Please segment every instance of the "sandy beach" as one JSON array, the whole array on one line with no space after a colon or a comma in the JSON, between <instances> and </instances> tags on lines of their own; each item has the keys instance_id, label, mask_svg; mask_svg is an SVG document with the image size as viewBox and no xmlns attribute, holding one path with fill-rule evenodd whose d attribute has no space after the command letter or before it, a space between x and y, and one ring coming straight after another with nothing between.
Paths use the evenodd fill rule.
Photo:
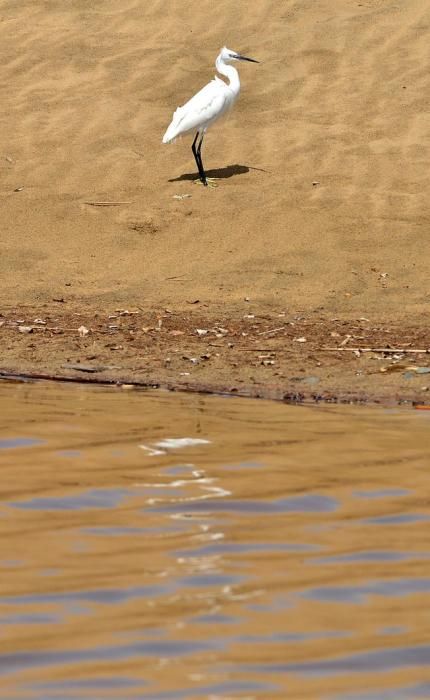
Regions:
<instances>
[{"instance_id":1,"label":"sandy beach","mask_svg":"<svg viewBox=\"0 0 430 700\"><path fill-rule=\"evenodd\" d=\"M2 200L2 249L0 259L0 370L63 372L66 363L106 361L109 349L88 345L100 319L105 330L114 334L118 310L137 310L134 332L149 338L162 315L174 313L182 319L175 345L183 355L196 332L195 312L203 317L208 329L231 323L232 336L247 315L265 324L262 332L273 329L280 348L292 347L302 335L316 350L344 342L380 349L380 328L387 328L392 346L406 350L393 360L406 366L427 364L426 355L408 355L407 348L430 347L428 253L429 195L428 33L430 10L417 0L395 4L377 0L349 3L339 0L265 0L252 6L242 0L217 2L111 0L89 7L87 2L4 2L0 16L1 110L0 184ZM213 77L215 56L223 45L260 60L261 65L241 64L242 93L230 117L208 131L203 155L208 174L220 179L216 190L197 186L190 136L166 147L160 143L173 111ZM206 384L234 384L240 372L249 385L254 375L247 352L222 366L211 358L186 370L172 369L172 382L197 382L204 363ZM266 365L260 382L288 393L298 368L312 376L319 372L320 388L331 386L324 362L312 352L298 355L297 367ZM373 370L353 364L361 358L340 351L336 379L339 392L364 372L369 392L376 391ZM127 377L150 356L144 343L133 345L129 336L120 340L128 359ZM35 318L58 331L20 333L19 326L34 326ZM429 382L422 375L405 394L419 398ZM288 332L299 318L309 321L308 335ZM388 392L392 397L402 395L394 371ZM88 327L86 337L63 329ZM394 363L390 354L380 357L385 367ZM153 358L147 375L157 375ZM367 323L364 334L356 327Z\"/></svg>"}]
</instances>

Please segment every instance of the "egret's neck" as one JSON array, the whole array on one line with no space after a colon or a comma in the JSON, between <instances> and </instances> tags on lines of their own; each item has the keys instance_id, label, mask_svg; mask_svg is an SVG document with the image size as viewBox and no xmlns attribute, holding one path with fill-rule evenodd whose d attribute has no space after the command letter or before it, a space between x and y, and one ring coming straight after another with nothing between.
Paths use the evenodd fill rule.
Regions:
<instances>
[{"instance_id":1,"label":"egret's neck","mask_svg":"<svg viewBox=\"0 0 430 700\"><path fill-rule=\"evenodd\" d=\"M240 90L240 81L238 71L234 67L230 65L225 63L219 56L216 61L216 68L219 73L227 78L228 78L229 84L230 89L237 95Z\"/></svg>"}]
</instances>

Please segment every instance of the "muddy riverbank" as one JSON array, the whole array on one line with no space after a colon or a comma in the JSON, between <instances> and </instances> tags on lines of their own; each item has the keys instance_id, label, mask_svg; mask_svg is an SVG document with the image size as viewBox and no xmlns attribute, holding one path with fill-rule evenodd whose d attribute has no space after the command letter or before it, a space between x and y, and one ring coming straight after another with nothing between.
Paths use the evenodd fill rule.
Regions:
<instances>
[{"instance_id":1,"label":"muddy riverbank","mask_svg":"<svg viewBox=\"0 0 430 700\"><path fill-rule=\"evenodd\" d=\"M377 322L363 317L352 319L328 318L316 313L264 313L246 303L232 315L219 314L214 316L206 308L189 310L160 309L156 312L143 308L115 309L83 312L75 310L65 311L64 304L59 303L60 309L29 307L5 311L0 315L1 373L96 382L109 382L260 397L291 401L316 401L372 403L404 403L427 404L430 396L430 374L429 370L430 334L426 327L405 326L392 322Z\"/></svg>"}]
</instances>

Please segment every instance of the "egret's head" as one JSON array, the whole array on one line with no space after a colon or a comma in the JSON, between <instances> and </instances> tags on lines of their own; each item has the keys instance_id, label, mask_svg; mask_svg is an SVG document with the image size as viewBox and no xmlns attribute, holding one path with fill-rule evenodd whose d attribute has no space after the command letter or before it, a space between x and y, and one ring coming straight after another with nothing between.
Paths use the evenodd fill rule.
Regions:
<instances>
[{"instance_id":1,"label":"egret's head","mask_svg":"<svg viewBox=\"0 0 430 700\"><path fill-rule=\"evenodd\" d=\"M222 47L219 57L224 63L230 63L236 61L246 61L258 63L260 62L251 58L246 57L234 51L227 48L228 47Z\"/></svg>"}]
</instances>

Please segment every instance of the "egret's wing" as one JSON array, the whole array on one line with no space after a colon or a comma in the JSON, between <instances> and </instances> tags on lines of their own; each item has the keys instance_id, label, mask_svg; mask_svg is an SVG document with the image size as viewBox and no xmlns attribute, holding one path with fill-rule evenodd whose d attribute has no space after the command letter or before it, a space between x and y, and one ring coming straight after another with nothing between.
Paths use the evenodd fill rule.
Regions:
<instances>
[{"instance_id":1,"label":"egret's wing","mask_svg":"<svg viewBox=\"0 0 430 700\"><path fill-rule=\"evenodd\" d=\"M224 82L219 79L215 79L205 86L184 105L176 109L171 123L167 130L163 140L165 142L172 140L177 136L192 130L201 128L220 115L226 108L228 104L228 88Z\"/></svg>"}]
</instances>

